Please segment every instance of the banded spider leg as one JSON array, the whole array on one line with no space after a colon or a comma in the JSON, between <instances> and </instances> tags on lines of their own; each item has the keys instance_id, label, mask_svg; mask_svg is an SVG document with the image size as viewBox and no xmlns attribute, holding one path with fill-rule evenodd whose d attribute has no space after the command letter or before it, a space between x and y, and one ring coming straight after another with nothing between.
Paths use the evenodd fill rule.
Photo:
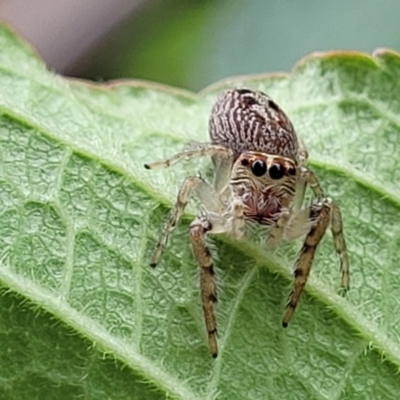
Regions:
<instances>
[{"instance_id":1,"label":"banded spider leg","mask_svg":"<svg viewBox=\"0 0 400 400\"><path fill-rule=\"evenodd\" d=\"M312 265L316 249L324 235L328 226L330 225L333 236L335 248L340 258L340 268L342 276L342 287L346 292L349 288L349 266L346 246L343 234L342 221L340 210L336 204L329 198L325 197L318 181L312 171L305 167L301 168L301 177L311 188L318 200L313 204L298 215L303 215L290 221L290 224L296 232L296 225L300 225L307 226L304 223L304 211L308 214L308 220L312 225L306 235L305 241L295 264L294 273L295 282L282 320L282 326L287 327L293 315L308 278ZM289 239L295 239L298 235L293 236Z\"/></svg>"},{"instance_id":2,"label":"banded spider leg","mask_svg":"<svg viewBox=\"0 0 400 400\"><path fill-rule=\"evenodd\" d=\"M232 152L224 147L203 143L176 155L167 160L146 165L147 169L167 167L183 159L204 156L217 156L214 161L219 165L214 182L214 187L199 176L191 176L186 179L178 192L177 199L167 218L152 256L150 265L154 267L158 264L168 240L169 235L179 221L193 192L197 195L205 211L200 214L190 225L190 239L192 250L200 270L200 285L204 316L208 337L209 347L214 358L218 355L218 350L216 336L217 331L214 310L214 304L217 300L216 287L214 275L214 265L212 257L206 242L206 233L220 233L226 230L229 225L235 237L242 235L244 225L243 210L239 203L233 203L232 217L226 207L223 195L229 183L229 174L232 163ZM230 220L230 224L225 223L226 218Z\"/></svg>"}]
</instances>

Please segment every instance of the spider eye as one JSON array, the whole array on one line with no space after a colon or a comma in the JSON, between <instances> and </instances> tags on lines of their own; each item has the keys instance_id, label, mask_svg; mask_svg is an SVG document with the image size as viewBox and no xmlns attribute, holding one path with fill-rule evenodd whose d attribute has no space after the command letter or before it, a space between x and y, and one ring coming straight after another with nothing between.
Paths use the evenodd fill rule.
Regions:
<instances>
[{"instance_id":1,"label":"spider eye","mask_svg":"<svg viewBox=\"0 0 400 400\"><path fill-rule=\"evenodd\" d=\"M271 178L275 180L280 179L284 176L285 172L284 168L282 165L278 164L273 164L269 169L269 174Z\"/></svg>"},{"instance_id":2,"label":"spider eye","mask_svg":"<svg viewBox=\"0 0 400 400\"><path fill-rule=\"evenodd\" d=\"M267 169L267 167L265 163L261 160L256 160L252 165L251 167L252 171L255 176L260 177L266 173Z\"/></svg>"},{"instance_id":3,"label":"spider eye","mask_svg":"<svg viewBox=\"0 0 400 400\"><path fill-rule=\"evenodd\" d=\"M244 158L244 159L241 160L241 164L244 166L247 166L249 164L249 160Z\"/></svg>"},{"instance_id":4,"label":"spider eye","mask_svg":"<svg viewBox=\"0 0 400 400\"><path fill-rule=\"evenodd\" d=\"M289 175L293 175L292 176L296 174L296 169L293 167L289 167L288 171Z\"/></svg>"}]
</instances>

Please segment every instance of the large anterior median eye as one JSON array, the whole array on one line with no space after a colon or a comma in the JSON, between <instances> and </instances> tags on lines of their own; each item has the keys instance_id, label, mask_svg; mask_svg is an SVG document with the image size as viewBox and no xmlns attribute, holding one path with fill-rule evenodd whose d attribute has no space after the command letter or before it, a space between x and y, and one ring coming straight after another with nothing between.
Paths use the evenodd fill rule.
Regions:
<instances>
[{"instance_id":1,"label":"large anterior median eye","mask_svg":"<svg viewBox=\"0 0 400 400\"><path fill-rule=\"evenodd\" d=\"M277 180L275 179L280 179L284 176L285 172L285 170L283 166L279 164L273 164L269 169L269 174L272 179Z\"/></svg>"},{"instance_id":2,"label":"large anterior median eye","mask_svg":"<svg viewBox=\"0 0 400 400\"><path fill-rule=\"evenodd\" d=\"M260 160L256 160L252 165L251 167L252 171L255 176L259 177L265 174L267 170L267 167L264 161Z\"/></svg>"}]
</instances>

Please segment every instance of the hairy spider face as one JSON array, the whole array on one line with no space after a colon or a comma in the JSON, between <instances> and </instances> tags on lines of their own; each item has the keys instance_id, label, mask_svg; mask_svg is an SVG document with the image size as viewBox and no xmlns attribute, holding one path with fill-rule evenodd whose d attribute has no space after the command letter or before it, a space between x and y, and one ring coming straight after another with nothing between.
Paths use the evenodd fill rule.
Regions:
<instances>
[{"instance_id":1,"label":"hairy spider face","mask_svg":"<svg viewBox=\"0 0 400 400\"><path fill-rule=\"evenodd\" d=\"M241 154L235 163L232 170L230 184L235 195L240 199L243 204L244 219L254 221L264 225L271 225L277 220L282 209L289 206L295 194L298 176L296 163L292 159L258 152L246 152Z\"/></svg>"}]
</instances>

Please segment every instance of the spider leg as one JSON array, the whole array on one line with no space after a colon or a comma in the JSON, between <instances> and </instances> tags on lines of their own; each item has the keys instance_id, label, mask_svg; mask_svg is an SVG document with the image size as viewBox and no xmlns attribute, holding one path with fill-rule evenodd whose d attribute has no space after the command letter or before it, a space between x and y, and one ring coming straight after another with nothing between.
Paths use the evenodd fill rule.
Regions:
<instances>
[{"instance_id":1,"label":"spider leg","mask_svg":"<svg viewBox=\"0 0 400 400\"><path fill-rule=\"evenodd\" d=\"M342 287L346 292L349 288L350 279L349 272L349 264L346 244L343 233L343 226L341 214L339 207L331 200L329 200L331 205L331 212L332 216L331 221L331 230L333 235L335 248L340 258L340 269L342 276ZM320 199L324 197L322 189L316 177L312 171L305 167L302 167L302 177L310 186L316 197Z\"/></svg>"},{"instance_id":2,"label":"spider leg","mask_svg":"<svg viewBox=\"0 0 400 400\"><path fill-rule=\"evenodd\" d=\"M340 268L342 276L342 287L346 292L349 288L350 281L349 270L349 264L347 250L343 232L342 216L339 208L336 204L332 202L331 205L332 216L331 219L331 229L333 236L335 248L340 258L341 263Z\"/></svg>"},{"instance_id":3,"label":"spider leg","mask_svg":"<svg viewBox=\"0 0 400 400\"><path fill-rule=\"evenodd\" d=\"M200 277L201 295L204 315L208 336L209 345L213 358L217 357L218 351L216 335L216 322L214 312L214 304L217 300L216 295L216 287L214 277L214 270L212 257L205 240L207 232L218 233L226 232L229 228L227 224L226 216L232 218L238 229L241 229L241 215L244 223L242 204L238 205L233 209L234 215L226 214L225 207L219 196L210 184L205 181L199 176L193 176L186 179L179 191L176 202L169 214L165 223L152 257L151 266L155 267L158 263L167 242L168 236L179 220L190 198L191 193L195 191L202 205L206 211L194 220L190 226L190 240L194 256L200 268Z\"/></svg>"},{"instance_id":4,"label":"spider leg","mask_svg":"<svg viewBox=\"0 0 400 400\"><path fill-rule=\"evenodd\" d=\"M143 166L147 169L167 168L171 166L182 160L187 159L198 157L219 155L225 157L231 157L233 154L231 150L227 148L222 146L209 143L198 143L185 150L165 160L156 162L150 164L146 164Z\"/></svg>"},{"instance_id":5,"label":"spider leg","mask_svg":"<svg viewBox=\"0 0 400 400\"><path fill-rule=\"evenodd\" d=\"M300 166L302 166L306 164L308 157L308 153L305 146L304 141L303 142L302 138L298 137L299 149L298 157Z\"/></svg>"},{"instance_id":6,"label":"spider leg","mask_svg":"<svg viewBox=\"0 0 400 400\"><path fill-rule=\"evenodd\" d=\"M320 199L325 197L322 189L317 178L313 172L309 169L307 167L303 166L302 168L301 166L301 176L304 181L308 184L317 198Z\"/></svg>"},{"instance_id":7,"label":"spider leg","mask_svg":"<svg viewBox=\"0 0 400 400\"><path fill-rule=\"evenodd\" d=\"M276 222L271 228L268 235L266 242L266 246L268 247L272 247L278 244L284 237L284 232L291 215L290 211L288 209L284 209Z\"/></svg>"},{"instance_id":8,"label":"spider leg","mask_svg":"<svg viewBox=\"0 0 400 400\"><path fill-rule=\"evenodd\" d=\"M170 234L180 219L186 207L192 192L195 191L205 209L211 212L215 217L215 224L221 224L218 217L220 214L223 207L218 196L213 189L210 184L199 176L193 176L187 178L182 185L178 193L176 202L169 213L159 237L157 244L153 253L150 265L154 267L159 263L164 249L167 243Z\"/></svg>"},{"instance_id":9,"label":"spider leg","mask_svg":"<svg viewBox=\"0 0 400 400\"><path fill-rule=\"evenodd\" d=\"M153 253L150 265L154 267L158 264L161 258L164 249L168 240L169 235L176 225L180 219L183 212L190 198L190 195L192 191L199 183L202 179L196 176L193 176L186 179L178 192L177 199L173 207L170 211L164 225L159 237L157 244Z\"/></svg>"},{"instance_id":10,"label":"spider leg","mask_svg":"<svg viewBox=\"0 0 400 400\"><path fill-rule=\"evenodd\" d=\"M314 204L310 208L309 218L315 221L307 235L295 265L294 276L295 278L294 287L291 293L283 319L282 324L286 328L293 315L308 278L314 257L315 252L318 245L325 233L330 221L331 208L331 204L327 198Z\"/></svg>"},{"instance_id":11,"label":"spider leg","mask_svg":"<svg viewBox=\"0 0 400 400\"><path fill-rule=\"evenodd\" d=\"M227 212L225 215L226 225L224 230L230 233L232 237L238 240L244 235L245 229L245 225L244 206L241 200L236 197L232 202L231 208Z\"/></svg>"},{"instance_id":12,"label":"spider leg","mask_svg":"<svg viewBox=\"0 0 400 400\"><path fill-rule=\"evenodd\" d=\"M217 331L216 326L216 321L214 311L214 304L217 300L213 261L211 254L207 246L205 238L207 233L213 228L206 214L200 214L192 223L190 227L190 238L193 254L200 268L200 280L201 296L204 316L208 337L209 348L214 359L218 354L218 348L216 336Z\"/></svg>"},{"instance_id":13,"label":"spider leg","mask_svg":"<svg viewBox=\"0 0 400 400\"><path fill-rule=\"evenodd\" d=\"M229 185L233 163L234 163L234 159L233 154L229 157L225 156L221 157L221 155L216 155L212 156L212 162L213 160L215 174L214 177L213 186L216 192L222 195L226 190Z\"/></svg>"}]
</instances>

